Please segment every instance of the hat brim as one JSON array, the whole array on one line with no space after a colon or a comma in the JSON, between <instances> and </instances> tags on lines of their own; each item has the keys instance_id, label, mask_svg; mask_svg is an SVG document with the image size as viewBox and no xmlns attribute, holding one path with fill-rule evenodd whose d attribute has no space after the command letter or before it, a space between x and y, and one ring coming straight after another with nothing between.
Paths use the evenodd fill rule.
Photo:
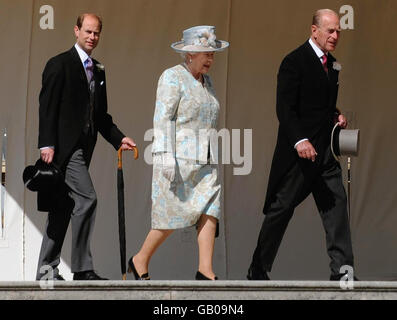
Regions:
<instances>
[{"instance_id":1,"label":"hat brim","mask_svg":"<svg viewBox=\"0 0 397 320\"><path fill-rule=\"evenodd\" d=\"M37 173L38 170L37 170L35 166L30 165L25 168L23 172L23 179L24 185L30 189L30 184L32 180ZM34 191L36 190L31 190Z\"/></svg>"},{"instance_id":2,"label":"hat brim","mask_svg":"<svg viewBox=\"0 0 397 320\"><path fill-rule=\"evenodd\" d=\"M171 44L171 48L180 53L185 53L190 52L194 53L205 52L216 52L225 50L229 45L230 44L226 41L220 40L216 40L216 44L217 46L216 48L212 47L208 47L193 45L185 45L184 41L174 42L176 43Z\"/></svg>"}]
</instances>

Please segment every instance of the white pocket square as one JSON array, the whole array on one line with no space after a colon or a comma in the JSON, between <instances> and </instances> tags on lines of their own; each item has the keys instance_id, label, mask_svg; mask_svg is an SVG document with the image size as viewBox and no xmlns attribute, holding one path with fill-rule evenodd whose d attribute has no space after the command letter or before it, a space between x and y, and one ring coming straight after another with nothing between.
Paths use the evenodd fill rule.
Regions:
<instances>
[{"instance_id":1,"label":"white pocket square","mask_svg":"<svg viewBox=\"0 0 397 320\"><path fill-rule=\"evenodd\" d=\"M104 81L101 81L100 83L101 87L104 83Z\"/></svg>"}]
</instances>

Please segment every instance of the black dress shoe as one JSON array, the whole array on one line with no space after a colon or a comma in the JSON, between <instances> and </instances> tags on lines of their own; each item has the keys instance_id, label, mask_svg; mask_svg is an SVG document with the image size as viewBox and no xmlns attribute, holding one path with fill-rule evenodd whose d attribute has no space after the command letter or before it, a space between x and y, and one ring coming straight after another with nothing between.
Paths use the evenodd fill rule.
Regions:
<instances>
[{"instance_id":1,"label":"black dress shoe","mask_svg":"<svg viewBox=\"0 0 397 320\"><path fill-rule=\"evenodd\" d=\"M62 277L63 276L59 274L55 276L54 279L56 281L64 281L66 280Z\"/></svg>"},{"instance_id":2,"label":"black dress shoe","mask_svg":"<svg viewBox=\"0 0 397 320\"><path fill-rule=\"evenodd\" d=\"M251 266L248 271L247 278L249 280L270 280L270 279L266 272L263 272L256 269Z\"/></svg>"},{"instance_id":3,"label":"black dress shoe","mask_svg":"<svg viewBox=\"0 0 397 320\"><path fill-rule=\"evenodd\" d=\"M93 270L89 270L89 271L78 272L74 273L73 280L84 280L82 281L89 280L108 280L110 279L103 278L96 274Z\"/></svg>"},{"instance_id":4,"label":"black dress shoe","mask_svg":"<svg viewBox=\"0 0 397 320\"><path fill-rule=\"evenodd\" d=\"M134 265L133 260L132 262L133 257L131 257L128 261L128 267L129 265L128 272L129 273L133 272L132 273L134 274L135 280L150 280L148 273L147 273L140 275L138 274Z\"/></svg>"},{"instance_id":5,"label":"black dress shoe","mask_svg":"<svg viewBox=\"0 0 397 320\"><path fill-rule=\"evenodd\" d=\"M195 278L195 280L213 280L209 278L202 274L201 272L197 271ZM218 280L219 279L215 276L214 280Z\"/></svg>"},{"instance_id":6,"label":"black dress shoe","mask_svg":"<svg viewBox=\"0 0 397 320\"><path fill-rule=\"evenodd\" d=\"M343 274L331 274L330 279L330 281L338 281L342 279L342 276L343 277L347 275L348 274L341 273ZM358 278L354 276L354 278L353 276L354 281L359 281L359 279ZM343 279L344 280L348 280L346 276L346 278L347 279Z\"/></svg>"}]
</instances>

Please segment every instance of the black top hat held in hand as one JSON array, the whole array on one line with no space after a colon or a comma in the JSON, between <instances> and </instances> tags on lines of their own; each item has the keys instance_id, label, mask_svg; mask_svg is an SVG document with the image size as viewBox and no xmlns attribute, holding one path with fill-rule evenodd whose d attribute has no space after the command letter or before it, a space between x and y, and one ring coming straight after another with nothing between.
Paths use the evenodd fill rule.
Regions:
<instances>
[{"instance_id":1,"label":"black top hat held in hand","mask_svg":"<svg viewBox=\"0 0 397 320\"><path fill-rule=\"evenodd\" d=\"M34 191L50 191L59 184L63 180L63 176L60 170L52 164L48 164L43 161L39 158L34 166L28 166L24 169L23 176L23 180L24 184L29 190Z\"/></svg>"}]
</instances>

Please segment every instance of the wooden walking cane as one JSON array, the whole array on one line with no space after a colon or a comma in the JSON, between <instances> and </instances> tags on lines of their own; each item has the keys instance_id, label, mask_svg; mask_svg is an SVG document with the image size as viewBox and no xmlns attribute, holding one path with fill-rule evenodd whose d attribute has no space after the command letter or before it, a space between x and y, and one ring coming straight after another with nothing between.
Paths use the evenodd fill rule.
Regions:
<instances>
[{"instance_id":1,"label":"wooden walking cane","mask_svg":"<svg viewBox=\"0 0 397 320\"><path fill-rule=\"evenodd\" d=\"M123 150L120 148L118 151L118 162L117 179L118 201L118 216L119 232L120 254L122 280L126 280L126 246L125 223L125 217L124 194L124 183L122 165L122 154ZM134 159L138 159L138 151L137 147L133 147L134 155Z\"/></svg>"}]
</instances>

